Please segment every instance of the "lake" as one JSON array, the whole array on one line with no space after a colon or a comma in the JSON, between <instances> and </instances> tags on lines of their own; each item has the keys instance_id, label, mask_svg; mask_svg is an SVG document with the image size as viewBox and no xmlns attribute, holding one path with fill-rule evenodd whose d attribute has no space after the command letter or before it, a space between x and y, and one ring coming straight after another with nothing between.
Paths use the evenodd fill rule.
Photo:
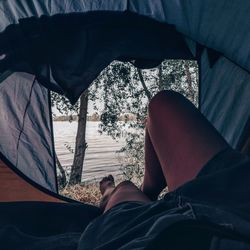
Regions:
<instances>
[{"instance_id":1,"label":"lake","mask_svg":"<svg viewBox=\"0 0 250 250\"><path fill-rule=\"evenodd\" d=\"M86 131L86 139L88 146L86 150L84 163L83 170L82 181L91 181L98 180L104 176L108 174L112 174L115 176L121 175L121 169L119 161L119 155L115 152L118 150L124 145L124 140L122 139L118 142L114 141L111 137L103 134L101 135L99 134L98 129L99 122L88 121ZM75 143L75 139L77 128L77 122L75 121L73 122L57 121L53 123L55 140L55 148L59 159L62 165L66 167L68 172L73 161L73 154L69 149L74 149Z\"/></svg>"}]
</instances>

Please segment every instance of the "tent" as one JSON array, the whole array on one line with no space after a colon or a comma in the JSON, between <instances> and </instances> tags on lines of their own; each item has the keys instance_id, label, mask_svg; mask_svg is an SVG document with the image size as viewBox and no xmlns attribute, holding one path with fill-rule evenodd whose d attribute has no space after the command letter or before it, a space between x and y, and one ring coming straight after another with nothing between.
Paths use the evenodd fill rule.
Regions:
<instances>
[{"instance_id":1,"label":"tent","mask_svg":"<svg viewBox=\"0 0 250 250\"><path fill-rule=\"evenodd\" d=\"M197 60L199 67L199 109L234 148L248 150L247 144L249 136L250 72L250 39L249 18L250 3L243 0L238 1L226 0L194 0L190 1L178 0L139 1L135 0L80 0L76 1L60 0L6 0L0 2L0 52L1 56L0 67L0 159L0 183L1 187L0 201L47 201L72 202L58 195L57 188L55 158L50 98L50 89L68 97L72 103L76 102L80 95L112 60L131 61L137 67L146 68L158 65L163 59L186 59ZM96 213L95 207L87 210Z\"/></svg>"}]
</instances>

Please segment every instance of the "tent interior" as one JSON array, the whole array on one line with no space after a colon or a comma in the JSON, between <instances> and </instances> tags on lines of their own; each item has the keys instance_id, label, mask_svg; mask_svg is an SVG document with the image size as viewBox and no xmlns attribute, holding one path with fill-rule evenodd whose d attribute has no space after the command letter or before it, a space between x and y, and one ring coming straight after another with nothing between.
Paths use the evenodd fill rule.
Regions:
<instances>
[{"instance_id":1,"label":"tent interior","mask_svg":"<svg viewBox=\"0 0 250 250\"><path fill-rule=\"evenodd\" d=\"M28 217L29 212L27 204L21 202L31 202L37 216L48 210L46 220L56 213L65 218L65 226L71 218L78 231L80 227L77 223L77 216L82 216L86 223L99 214L97 207L77 203L58 194L50 96L50 89L66 96L73 104L100 72L114 60L127 61L142 69L154 67L166 59L180 59L197 60L199 68L199 109L224 137L232 147L250 155L250 112L249 108L250 78L249 48L250 35L248 28L250 21L244 4L238 4L236 9L233 1L224 0L219 3L214 0L196 1L190 6L184 1L122 1L77 1L68 5L66 0L56 1L12 1L8 0L0 2L1 23L0 28L0 52L2 56L0 62L0 160L0 209L8 214L8 220L14 221L15 209L23 209ZM67 228L58 222L58 227L53 232ZM33 230L39 227L48 230L46 226L40 227L43 222L39 220L39 226L33 226ZM53 202L44 207L38 202ZM58 213L59 208L63 211Z\"/></svg>"}]
</instances>

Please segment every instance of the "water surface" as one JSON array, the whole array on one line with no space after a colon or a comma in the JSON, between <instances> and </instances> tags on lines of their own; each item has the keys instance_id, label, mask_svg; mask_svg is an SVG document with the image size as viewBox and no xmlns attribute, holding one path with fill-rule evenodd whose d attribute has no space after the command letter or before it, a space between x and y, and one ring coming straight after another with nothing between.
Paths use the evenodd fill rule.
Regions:
<instances>
[{"instance_id":1,"label":"water surface","mask_svg":"<svg viewBox=\"0 0 250 250\"><path fill-rule=\"evenodd\" d=\"M116 152L124 145L124 140L122 139L118 142L115 141L110 137L106 135L99 135L98 128L99 122L88 121L86 131L86 139L88 146L86 150L85 159L83 168L83 172L82 181L89 181L98 180L104 176L110 173L116 176L121 174L121 169L119 160L119 156ZM53 123L54 125L55 147L58 157L62 165L69 171L71 165L73 161L73 154L67 147L67 146L74 150L75 143L75 139L77 128L77 122L72 122L58 121Z\"/></svg>"}]
</instances>

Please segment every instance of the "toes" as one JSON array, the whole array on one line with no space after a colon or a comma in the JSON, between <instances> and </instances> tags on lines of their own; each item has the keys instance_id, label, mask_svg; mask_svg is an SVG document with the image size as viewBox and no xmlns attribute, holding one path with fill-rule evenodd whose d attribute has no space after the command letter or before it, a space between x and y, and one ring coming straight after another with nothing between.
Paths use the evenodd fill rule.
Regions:
<instances>
[{"instance_id":1,"label":"toes","mask_svg":"<svg viewBox=\"0 0 250 250\"><path fill-rule=\"evenodd\" d=\"M105 182L109 182L114 183L114 177L112 175L108 175L108 176L103 177L101 181L100 182L99 181L100 185L104 183Z\"/></svg>"},{"instance_id":2,"label":"toes","mask_svg":"<svg viewBox=\"0 0 250 250\"><path fill-rule=\"evenodd\" d=\"M103 177L101 181L100 180L100 184L101 184L107 181L107 177Z\"/></svg>"},{"instance_id":3,"label":"toes","mask_svg":"<svg viewBox=\"0 0 250 250\"><path fill-rule=\"evenodd\" d=\"M112 175L108 175L107 177L110 182L114 183L114 177Z\"/></svg>"},{"instance_id":4,"label":"toes","mask_svg":"<svg viewBox=\"0 0 250 250\"><path fill-rule=\"evenodd\" d=\"M99 186L101 194L103 194L108 187L113 186L114 188L115 184L114 181L114 177L112 175L108 175L110 176L107 176L103 178L102 179L99 183Z\"/></svg>"}]
</instances>

